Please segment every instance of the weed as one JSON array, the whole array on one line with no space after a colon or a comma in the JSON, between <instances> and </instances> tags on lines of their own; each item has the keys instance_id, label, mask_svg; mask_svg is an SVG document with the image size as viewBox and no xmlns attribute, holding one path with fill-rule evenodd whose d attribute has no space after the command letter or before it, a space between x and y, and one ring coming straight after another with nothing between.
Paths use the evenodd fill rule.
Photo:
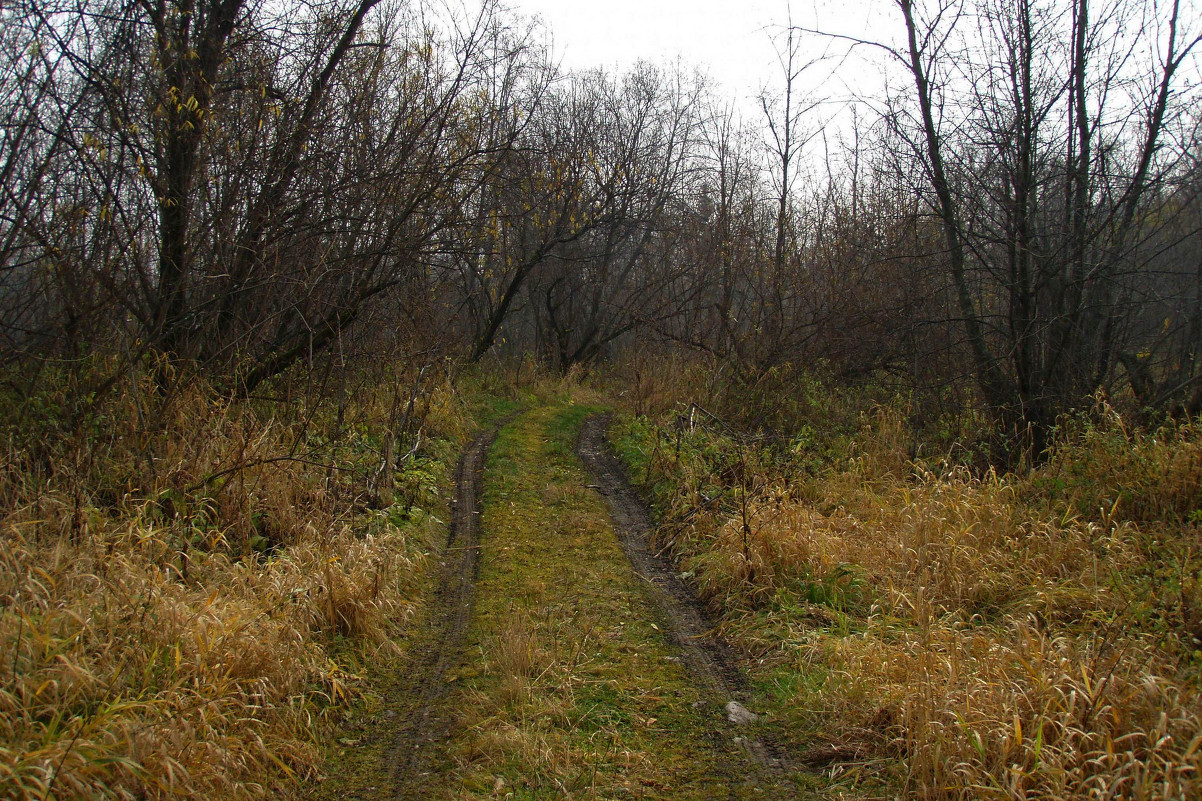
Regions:
<instances>
[{"instance_id":1,"label":"weed","mask_svg":"<svg viewBox=\"0 0 1202 801\"><path fill-rule=\"evenodd\" d=\"M46 372L40 392L4 403L0 448L0 681L0 796L19 799L275 797L319 769L317 742L364 687L350 665L373 653L390 653L414 614L425 555L439 522L415 502L436 510L446 457L456 452L466 416L448 383L436 384L417 403L424 437L407 472L421 471L410 503L376 508L369 481L379 461L378 438L386 412L386 394L373 383L341 398L338 409L320 399L231 402L201 383L164 397L146 376L102 395L81 390L95 375Z\"/></svg>"},{"instance_id":2,"label":"weed","mask_svg":"<svg viewBox=\"0 0 1202 801\"><path fill-rule=\"evenodd\" d=\"M728 431L701 427L683 433L667 457L657 443L676 431L674 422L632 418L618 430L615 441L663 515L658 537L724 615L728 632L769 671L771 695L801 732L892 780L908 794L923 797L1077 798L1082 797L1187 798L1202 792L1202 679L1199 532L1189 516L1201 506L1197 424L1172 422L1153 432L1134 430L1106 405L1066 423L1044 464L1020 476L970 470L953 454L916 459L904 413L887 404L866 412L856 435L815 471L795 446L792 465L766 444L744 457ZM739 495L745 485L756 487L745 517ZM814 432L803 429L792 442L811 443ZM744 461L751 478L736 469Z\"/></svg>"}]
</instances>

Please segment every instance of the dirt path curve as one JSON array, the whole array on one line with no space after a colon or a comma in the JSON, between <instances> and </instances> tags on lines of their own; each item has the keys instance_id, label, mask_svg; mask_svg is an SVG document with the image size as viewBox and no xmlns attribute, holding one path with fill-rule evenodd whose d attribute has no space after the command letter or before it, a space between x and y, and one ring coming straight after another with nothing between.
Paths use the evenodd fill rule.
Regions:
<instances>
[{"instance_id":1,"label":"dirt path curve","mask_svg":"<svg viewBox=\"0 0 1202 801\"><path fill-rule=\"evenodd\" d=\"M630 485L624 468L604 438L610 422L608 414L588 418L582 426L575 450L597 482L596 489L605 499L622 548L635 572L654 587L652 596L670 641L680 648L685 662L698 685L724 714L724 704L733 700L745 703L749 700L749 687L728 644L714 633L714 627L697 597L681 578L671 560L656 555L648 545L654 528L649 511ZM788 759L779 744L761 734L757 740L743 740L747 751L758 764L775 772L788 768Z\"/></svg>"},{"instance_id":2,"label":"dirt path curve","mask_svg":"<svg viewBox=\"0 0 1202 801\"><path fill-rule=\"evenodd\" d=\"M515 413L472 440L461 456L456 472L452 518L429 625L436 630L421 650L412 656L405 694L414 700L413 710L398 726L392 749L392 783L396 798L424 798L434 746L447 738L451 722L442 703L447 693L446 673L461 661L463 640L471 618L478 572L480 540L480 495L487 452L500 428L515 417Z\"/></svg>"}]
</instances>

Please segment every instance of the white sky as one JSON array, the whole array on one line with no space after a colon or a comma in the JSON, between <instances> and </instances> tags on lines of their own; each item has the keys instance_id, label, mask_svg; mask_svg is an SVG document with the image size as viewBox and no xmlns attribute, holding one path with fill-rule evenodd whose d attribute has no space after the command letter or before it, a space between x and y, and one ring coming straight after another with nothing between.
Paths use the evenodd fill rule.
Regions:
<instances>
[{"instance_id":1,"label":"white sky","mask_svg":"<svg viewBox=\"0 0 1202 801\"><path fill-rule=\"evenodd\" d=\"M772 35L781 33L789 16L788 0L510 0L512 8L524 14L541 17L550 29L556 54L569 70L601 66L623 70L641 58L660 64L680 59L688 66L701 68L719 83L721 93L735 99L746 114L754 109L754 99L765 86L780 85L781 72L772 43ZM792 11L794 24L811 25L819 14L824 27L861 36L871 36L871 29L880 27L883 4L872 0L794 0ZM812 74L817 83L829 78L829 70L816 69Z\"/></svg>"}]
</instances>

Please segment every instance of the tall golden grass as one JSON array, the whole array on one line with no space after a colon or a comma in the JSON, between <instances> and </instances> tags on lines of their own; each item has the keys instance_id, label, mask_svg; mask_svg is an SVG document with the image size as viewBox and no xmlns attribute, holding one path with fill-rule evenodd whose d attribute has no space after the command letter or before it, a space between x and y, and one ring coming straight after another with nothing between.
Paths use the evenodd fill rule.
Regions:
<instances>
[{"instance_id":1,"label":"tall golden grass","mask_svg":"<svg viewBox=\"0 0 1202 801\"><path fill-rule=\"evenodd\" d=\"M359 682L341 654L389 649L415 607L425 546L438 522L430 515L396 506L373 510L369 485L378 456L369 443L387 421L389 399L370 391L346 400L337 417L327 408L225 402L199 384L166 402L147 382L109 395L74 425L53 390L29 401L42 406L32 414L13 402L0 451L0 684L0 797L20 799L163 798L257 798L278 796L318 770L317 737L359 691ZM445 384L425 398L427 435L453 441L463 434L462 406Z\"/></svg>"},{"instance_id":2,"label":"tall golden grass","mask_svg":"<svg viewBox=\"0 0 1202 801\"><path fill-rule=\"evenodd\" d=\"M1136 432L1106 405L1066 425L1047 464L1020 476L976 475L945 460L910 461L911 437L902 414L887 407L865 416L863 428L836 465L814 474L781 466L777 457L732 442L719 432L686 432L679 451L648 446L645 424L633 423L621 436L642 440L643 477L659 485L665 514L659 538L674 547L707 596L724 611L730 631L746 648L810 676L813 690L796 695L797 713L823 736L890 770L908 795L926 798L1196 798L1202 795L1202 472L1202 432L1192 423L1174 423L1152 432ZM746 528L741 508L743 486L748 487Z\"/></svg>"}]
</instances>

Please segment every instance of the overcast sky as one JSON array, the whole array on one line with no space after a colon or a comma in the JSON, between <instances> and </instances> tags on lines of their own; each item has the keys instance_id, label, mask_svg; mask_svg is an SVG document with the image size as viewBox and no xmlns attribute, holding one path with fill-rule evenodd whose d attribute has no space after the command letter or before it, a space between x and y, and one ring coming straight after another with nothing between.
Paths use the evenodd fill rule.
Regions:
<instances>
[{"instance_id":1,"label":"overcast sky","mask_svg":"<svg viewBox=\"0 0 1202 801\"><path fill-rule=\"evenodd\" d=\"M551 31L556 52L567 69L579 69L602 66L623 70L642 58L659 64L681 58L686 64L702 68L719 83L723 93L740 101L741 108L750 109L763 86L779 83L781 74L771 39L783 31L790 12L787 0L536 0L511 0L512 6L526 15L541 16ZM869 0L795 0L792 4L793 19L796 24L812 24L818 14L824 26L863 36L879 25L883 4ZM813 80L819 82L830 75L814 69Z\"/></svg>"}]
</instances>

